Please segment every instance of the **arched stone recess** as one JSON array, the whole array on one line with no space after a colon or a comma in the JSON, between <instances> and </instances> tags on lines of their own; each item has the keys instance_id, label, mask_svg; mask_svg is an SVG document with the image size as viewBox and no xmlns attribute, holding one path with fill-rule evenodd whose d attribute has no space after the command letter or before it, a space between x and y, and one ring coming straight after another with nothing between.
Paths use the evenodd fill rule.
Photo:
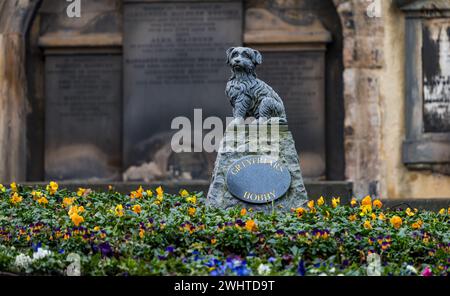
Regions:
<instances>
[{"instance_id":1,"label":"arched stone recess","mask_svg":"<svg viewBox=\"0 0 450 296\"><path fill-rule=\"evenodd\" d=\"M26 176L26 157L27 153L26 142L26 119L28 111L28 95L26 69L26 36L34 16L41 2L40 0L2 0L0 3L0 181L5 182L14 180L21 181L25 180Z\"/></svg>"}]
</instances>

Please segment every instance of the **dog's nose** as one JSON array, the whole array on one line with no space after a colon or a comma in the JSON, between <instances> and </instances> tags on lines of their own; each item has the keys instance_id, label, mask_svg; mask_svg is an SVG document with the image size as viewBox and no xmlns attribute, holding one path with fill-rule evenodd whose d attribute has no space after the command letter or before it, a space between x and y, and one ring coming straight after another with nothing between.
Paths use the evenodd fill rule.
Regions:
<instances>
[{"instance_id":1,"label":"dog's nose","mask_svg":"<svg viewBox=\"0 0 450 296\"><path fill-rule=\"evenodd\" d=\"M235 63L239 64L241 61L239 59L235 59Z\"/></svg>"}]
</instances>

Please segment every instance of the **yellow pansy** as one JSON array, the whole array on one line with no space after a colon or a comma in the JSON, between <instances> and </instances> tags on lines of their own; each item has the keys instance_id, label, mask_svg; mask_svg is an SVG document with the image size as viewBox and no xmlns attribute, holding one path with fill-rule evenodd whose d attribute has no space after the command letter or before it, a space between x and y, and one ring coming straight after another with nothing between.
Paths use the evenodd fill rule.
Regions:
<instances>
[{"instance_id":1,"label":"yellow pansy","mask_svg":"<svg viewBox=\"0 0 450 296\"><path fill-rule=\"evenodd\" d=\"M332 207L335 208L339 205L340 205L340 197L336 198L332 198Z\"/></svg>"},{"instance_id":2,"label":"yellow pansy","mask_svg":"<svg viewBox=\"0 0 450 296\"><path fill-rule=\"evenodd\" d=\"M211 240L211 244L216 244L217 243L217 239L216 238L212 238Z\"/></svg>"},{"instance_id":3,"label":"yellow pansy","mask_svg":"<svg viewBox=\"0 0 450 296\"><path fill-rule=\"evenodd\" d=\"M378 217L379 220L384 221L386 218L384 214L382 213L380 213Z\"/></svg>"},{"instance_id":4,"label":"yellow pansy","mask_svg":"<svg viewBox=\"0 0 450 296\"><path fill-rule=\"evenodd\" d=\"M405 212L407 215L411 217L411 216L415 216L414 215L413 211L409 208L407 208Z\"/></svg>"},{"instance_id":5,"label":"yellow pansy","mask_svg":"<svg viewBox=\"0 0 450 296\"><path fill-rule=\"evenodd\" d=\"M307 204L308 208L311 210L315 209L314 208L314 202L315 204L314 200L310 200Z\"/></svg>"},{"instance_id":6,"label":"yellow pansy","mask_svg":"<svg viewBox=\"0 0 450 296\"><path fill-rule=\"evenodd\" d=\"M31 193L32 196L34 200L36 200L40 198L43 194L42 192L33 190Z\"/></svg>"},{"instance_id":7,"label":"yellow pansy","mask_svg":"<svg viewBox=\"0 0 450 296\"><path fill-rule=\"evenodd\" d=\"M158 197L162 197L164 192L162 187L160 185L157 189L156 187L156 192Z\"/></svg>"},{"instance_id":8,"label":"yellow pansy","mask_svg":"<svg viewBox=\"0 0 450 296\"><path fill-rule=\"evenodd\" d=\"M183 189L182 191L181 189L180 195L181 193L181 197L185 197L189 196L189 192L187 190Z\"/></svg>"},{"instance_id":9,"label":"yellow pansy","mask_svg":"<svg viewBox=\"0 0 450 296\"><path fill-rule=\"evenodd\" d=\"M317 201L317 205L320 206L322 206L325 202L323 196L321 196Z\"/></svg>"},{"instance_id":10,"label":"yellow pansy","mask_svg":"<svg viewBox=\"0 0 450 296\"><path fill-rule=\"evenodd\" d=\"M140 214L141 212L141 206L139 205L135 205L132 207L132 211L136 213L136 214Z\"/></svg>"},{"instance_id":11,"label":"yellow pansy","mask_svg":"<svg viewBox=\"0 0 450 296\"><path fill-rule=\"evenodd\" d=\"M4 184L0 184L0 192L6 192L6 188L2 185Z\"/></svg>"},{"instance_id":12,"label":"yellow pansy","mask_svg":"<svg viewBox=\"0 0 450 296\"><path fill-rule=\"evenodd\" d=\"M48 194L53 195L57 192L58 188L58 184L56 182L52 181L46 186L46 190L50 193Z\"/></svg>"},{"instance_id":13,"label":"yellow pansy","mask_svg":"<svg viewBox=\"0 0 450 296\"><path fill-rule=\"evenodd\" d=\"M364 228L369 230L372 229L372 224L371 226L370 220L367 220L365 221L363 227L364 225Z\"/></svg>"},{"instance_id":14,"label":"yellow pansy","mask_svg":"<svg viewBox=\"0 0 450 296\"><path fill-rule=\"evenodd\" d=\"M63 200L63 205L66 207L68 207L72 205L74 200L74 198L65 197Z\"/></svg>"},{"instance_id":15,"label":"yellow pansy","mask_svg":"<svg viewBox=\"0 0 450 296\"><path fill-rule=\"evenodd\" d=\"M13 192L17 192L18 190L16 182L12 182L10 185L10 187Z\"/></svg>"},{"instance_id":16,"label":"yellow pansy","mask_svg":"<svg viewBox=\"0 0 450 296\"><path fill-rule=\"evenodd\" d=\"M117 217L122 217L124 215L123 206L120 204L116 206L115 209L115 215L119 216Z\"/></svg>"},{"instance_id":17,"label":"yellow pansy","mask_svg":"<svg viewBox=\"0 0 450 296\"><path fill-rule=\"evenodd\" d=\"M23 198L16 192L14 192L10 199L10 202L15 205L22 202Z\"/></svg>"},{"instance_id":18,"label":"yellow pansy","mask_svg":"<svg viewBox=\"0 0 450 296\"><path fill-rule=\"evenodd\" d=\"M153 196L153 192L150 190L146 190L146 193L148 197L152 197Z\"/></svg>"},{"instance_id":19,"label":"yellow pansy","mask_svg":"<svg viewBox=\"0 0 450 296\"><path fill-rule=\"evenodd\" d=\"M36 201L40 204L45 204L43 205L48 204L48 199L47 201L46 196L45 198L44 196L40 198Z\"/></svg>"},{"instance_id":20,"label":"yellow pansy","mask_svg":"<svg viewBox=\"0 0 450 296\"><path fill-rule=\"evenodd\" d=\"M390 220L391 223L393 227L397 229L401 227L402 223L402 219L398 216L393 216Z\"/></svg>"},{"instance_id":21,"label":"yellow pansy","mask_svg":"<svg viewBox=\"0 0 450 296\"><path fill-rule=\"evenodd\" d=\"M357 202L356 198L353 197L350 203L352 205L350 206L354 206L353 207L357 205L358 202Z\"/></svg>"},{"instance_id":22,"label":"yellow pansy","mask_svg":"<svg viewBox=\"0 0 450 296\"><path fill-rule=\"evenodd\" d=\"M192 197L188 197L187 196L186 201L193 204L196 204L197 199L196 196L190 196Z\"/></svg>"},{"instance_id":23,"label":"yellow pansy","mask_svg":"<svg viewBox=\"0 0 450 296\"><path fill-rule=\"evenodd\" d=\"M87 189L83 188L78 188L77 195L77 196L81 197L85 195L87 191Z\"/></svg>"},{"instance_id":24,"label":"yellow pansy","mask_svg":"<svg viewBox=\"0 0 450 296\"><path fill-rule=\"evenodd\" d=\"M145 234L145 230L142 228L140 228L139 232L139 236L142 240L144 238Z\"/></svg>"},{"instance_id":25,"label":"yellow pansy","mask_svg":"<svg viewBox=\"0 0 450 296\"><path fill-rule=\"evenodd\" d=\"M196 208L192 207L191 206L188 210L188 214L191 216L194 216L196 212Z\"/></svg>"},{"instance_id":26,"label":"yellow pansy","mask_svg":"<svg viewBox=\"0 0 450 296\"><path fill-rule=\"evenodd\" d=\"M443 209L440 209L439 214L441 215L445 215L446 213L446 212L445 208L441 208Z\"/></svg>"},{"instance_id":27,"label":"yellow pansy","mask_svg":"<svg viewBox=\"0 0 450 296\"><path fill-rule=\"evenodd\" d=\"M355 221L357 217L355 216L357 215L350 215L348 219L350 220L348 221L353 221L351 222Z\"/></svg>"}]
</instances>

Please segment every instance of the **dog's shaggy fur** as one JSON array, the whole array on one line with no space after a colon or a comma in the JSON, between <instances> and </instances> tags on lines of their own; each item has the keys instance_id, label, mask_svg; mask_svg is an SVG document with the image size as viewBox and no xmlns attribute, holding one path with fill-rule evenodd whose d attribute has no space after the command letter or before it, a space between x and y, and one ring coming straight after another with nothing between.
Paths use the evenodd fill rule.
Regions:
<instances>
[{"instance_id":1,"label":"dog's shaggy fur","mask_svg":"<svg viewBox=\"0 0 450 296\"><path fill-rule=\"evenodd\" d=\"M268 85L263 81L257 78L255 71L256 66L262 63L262 56L260 52L251 48L241 47L233 47L227 50L227 64L232 68L232 75L227 84L226 89L226 93L230 100L233 110L233 115L235 119L243 120L250 117L254 117L261 122L277 119L281 123L286 123L287 121L285 109L282 101L278 94Z\"/></svg>"}]
</instances>

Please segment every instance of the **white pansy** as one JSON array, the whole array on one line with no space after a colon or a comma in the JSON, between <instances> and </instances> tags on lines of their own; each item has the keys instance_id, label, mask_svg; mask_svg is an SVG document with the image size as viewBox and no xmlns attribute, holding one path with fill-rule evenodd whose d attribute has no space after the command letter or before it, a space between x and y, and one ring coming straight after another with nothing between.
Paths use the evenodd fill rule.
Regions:
<instances>
[{"instance_id":1,"label":"white pansy","mask_svg":"<svg viewBox=\"0 0 450 296\"><path fill-rule=\"evenodd\" d=\"M412 266L410 265L409 264L406 268L408 271L414 274L418 274L417 270Z\"/></svg>"},{"instance_id":2,"label":"white pansy","mask_svg":"<svg viewBox=\"0 0 450 296\"><path fill-rule=\"evenodd\" d=\"M36 260L42 259L50 255L51 255L51 251L40 248L39 249L38 247L37 252L33 253L33 261Z\"/></svg>"},{"instance_id":3,"label":"white pansy","mask_svg":"<svg viewBox=\"0 0 450 296\"><path fill-rule=\"evenodd\" d=\"M261 263L258 267L258 274L262 275L266 275L270 274L271 270L271 269L269 265L266 265Z\"/></svg>"},{"instance_id":4,"label":"white pansy","mask_svg":"<svg viewBox=\"0 0 450 296\"><path fill-rule=\"evenodd\" d=\"M16 256L15 261L15 265L20 268L26 269L32 263L32 259L27 255L23 254L20 254Z\"/></svg>"}]
</instances>

